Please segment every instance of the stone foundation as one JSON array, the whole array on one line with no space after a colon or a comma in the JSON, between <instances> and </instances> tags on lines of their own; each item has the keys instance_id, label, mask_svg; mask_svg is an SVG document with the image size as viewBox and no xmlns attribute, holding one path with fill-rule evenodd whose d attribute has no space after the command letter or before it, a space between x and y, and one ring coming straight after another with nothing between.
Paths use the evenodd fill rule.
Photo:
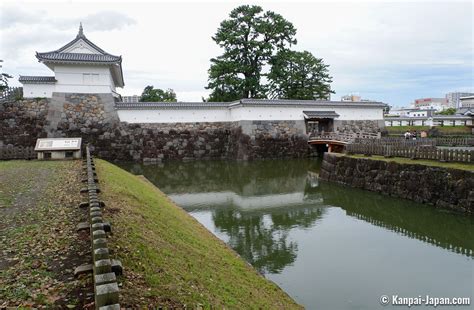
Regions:
<instances>
[{"instance_id":1,"label":"stone foundation","mask_svg":"<svg viewBox=\"0 0 474 310\"><path fill-rule=\"evenodd\" d=\"M29 147L34 146L37 139L46 137L47 135L44 129L48 124L47 117L48 111L49 99L29 99L0 103L0 145L9 145Z\"/></svg>"},{"instance_id":2,"label":"stone foundation","mask_svg":"<svg viewBox=\"0 0 474 310\"><path fill-rule=\"evenodd\" d=\"M385 125L383 120L378 121L374 120L337 120L337 118L334 122L334 129L335 131L351 133L358 132L362 131L370 133L376 133L383 129Z\"/></svg>"},{"instance_id":3,"label":"stone foundation","mask_svg":"<svg viewBox=\"0 0 474 310\"><path fill-rule=\"evenodd\" d=\"M437 207L446 208L468 213L474 213L474 172L462 170L416 164L403 164L363 158L354 158L325 153L319 177L323 180L377 192L388 195L407 199L422 203L432 204Z\"/></svg>"},{"instance_id":4,"label":"stone foundation","mask_svg":"<svg viewBox=\"0 0 474 310\"><path fill-rule=\"evenodd\" d=\"M304 157L310 154L304 120L292 121L249 121L227 122L173 123L149 123L131 124L120 122L114 106L114 97L110 94L76 94L54 93L51 99L32 99L0 104L0 144L33 147L38 137L82 137L84 144L90 143L96 155L109 160L128 160L152 162L167 160L224 159L248 160L270 158L291 158ZM347 131L368 130L376 131L377 122L369 121L335 121Z\"/></svg>"}]
</instances>

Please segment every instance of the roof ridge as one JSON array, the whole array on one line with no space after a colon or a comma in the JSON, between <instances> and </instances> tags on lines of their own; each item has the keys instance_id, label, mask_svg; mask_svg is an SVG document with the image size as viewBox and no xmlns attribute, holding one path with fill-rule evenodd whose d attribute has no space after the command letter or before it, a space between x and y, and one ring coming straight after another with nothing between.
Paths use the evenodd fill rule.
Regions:
<instances>
[{"instance_id":1,"label":"roof ridge","mask_svg":"<svg viewBox=\"0 0 474 310\"><path fill-rule=\"evenodd\" d=\"M59 53L63 53L64 50L70 47L76 43L80 40L82 40L96 50L103 55L112 56L121 58L121 56L118 56L108 53L99 47L87 38L84 33L82 23L81 21L77 36L74 39L58 49L52 51L44 52L41 53L37 52L37 54Z\"/></svg>"}]
</instances>

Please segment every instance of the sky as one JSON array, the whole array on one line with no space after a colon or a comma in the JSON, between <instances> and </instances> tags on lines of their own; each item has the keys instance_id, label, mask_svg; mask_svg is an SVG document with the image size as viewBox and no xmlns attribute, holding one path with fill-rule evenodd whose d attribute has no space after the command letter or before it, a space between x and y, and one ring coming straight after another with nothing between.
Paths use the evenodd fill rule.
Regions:
<instances>
[{"instance_id":1,"label":"sky","mask_svg":"<svg viewBox=\"0 0 474 310\"><path fill-rule=\"evenodd\" d=\"M333 79L333 100L339 100L341 96L353 93L365 99L381 101L396 107L408 106L414 99L428 97L444 97L448 91L474 91L474 70L473 1L329 1L258 1L246 2L224 1L175 1L171 2L131 1L17 1L3 0L0 5L0 59L4 60L2 71L15 76L9 84L19 87L18 75L53 75L52 71L35 59L35 52L55 50L75 38L81 21L85 34L90 40L110 54L122 55L125 87L117 90L123 95L139 95L145 86L152 85L158 88L173 88L179 101L199 101L210 93L206 89L210 59L223 53L212 39L220 24L229 14L232 9L242 4L256 4L280 14L295 26L298 43L292 48L299 51L307 50L330 66L329 71Z\"/></svg>"}]
</instances>

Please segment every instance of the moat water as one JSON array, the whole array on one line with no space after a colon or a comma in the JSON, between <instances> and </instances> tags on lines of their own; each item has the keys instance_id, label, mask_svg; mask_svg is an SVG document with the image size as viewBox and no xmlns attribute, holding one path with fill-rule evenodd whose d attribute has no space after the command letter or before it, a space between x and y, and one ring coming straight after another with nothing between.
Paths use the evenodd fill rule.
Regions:
<instances>
[{"instance_id":1,"label":"moat water","mask_svg":"<svg viewBox=\"0 0 474 310\"><path fill-rule=\"evenodd\" d=\"M382 306L379 300L382 295L405 297L415 297L429 295L433 297L471 297L471 308L474 303L474 217L461 215L408 201L318 181L319 162L315 160L269 160L250 162L212 161L186 162L173 162L157 165L124 164L123 167L135 174L142 174L146 177L218 237L224 241L265 276L276 283L299 303L310 309L363 309L404 308L399 306ZM442 309L452 309L444 305Z\"/></svg>"}]
</instances>

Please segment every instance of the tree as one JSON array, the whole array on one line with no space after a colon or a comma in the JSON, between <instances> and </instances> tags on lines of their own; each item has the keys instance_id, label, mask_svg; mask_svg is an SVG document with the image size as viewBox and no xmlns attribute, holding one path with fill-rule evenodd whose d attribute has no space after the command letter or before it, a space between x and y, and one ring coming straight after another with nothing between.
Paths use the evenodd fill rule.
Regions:
<instances>
[{"instance_id":1,"label":"tree","mask_svg":"<svg viewBox=\"0 0 474 310\"><path fill-rule=\"evenodd\" d=\"M211 59L211 66L209 70L209 82L206 88L212 90L208 101L230 101L242 98L261 98L266 96L265 86L261 84L262 69L276 53L296 43L294 37L296 33L294 26L280 15L270 11L264 12L260 6L243 5L236 8L231 12L228 19L222 21L213 39L224 51L222 55Z\"/></svg>"},{"instance_id":2,"label":"tree","mask_svg":"<svg viewBox=\"0 0 474 310\"><path fill-rule=\"evenodd\" d=\"M4 91L4 90L8 89L8 79L12 78L12 76L6 73L1 73L0 76L0 91Z\"/></svg>"},{"instance_id":3,"label":"tree","mask_svg":"<svg viewBox=\"0 0 474 310\"><path fill-rule=\"evenodd\" d=\"M164 90L160 89L156 89L152 86L146 86L143 92L142 93L140 100L142 102L175 102L177 101L175 92L171 89Z\"/></svg>"},{"instance_id":4,"label":"tree","mask_svg":"<svg viewBox=\"0 0 474 310\"><path fill-rule=\"evenodd\" d=\"M448 108L446 109L441 111L436 114L440 115L452 115L456 114L456 109L454 108Z\"/></svg>"},{"instance_id":5,"label":"tree","mask_svg":"<svg viewBox=\"0 0 474 310\"><path fill-rule=\"evenodd\" d=\"M330 83L332 82L332 78L329 74L328 69L329 66L324 64L323 60L315 57L308 51L300 52L288 50L283 50L270 60L271 70L268 75L269 85L269 94L270 98L311 100L318 99L328 99L330 93L335 93L331 89Z\"/></svg>"}]
</instances>

